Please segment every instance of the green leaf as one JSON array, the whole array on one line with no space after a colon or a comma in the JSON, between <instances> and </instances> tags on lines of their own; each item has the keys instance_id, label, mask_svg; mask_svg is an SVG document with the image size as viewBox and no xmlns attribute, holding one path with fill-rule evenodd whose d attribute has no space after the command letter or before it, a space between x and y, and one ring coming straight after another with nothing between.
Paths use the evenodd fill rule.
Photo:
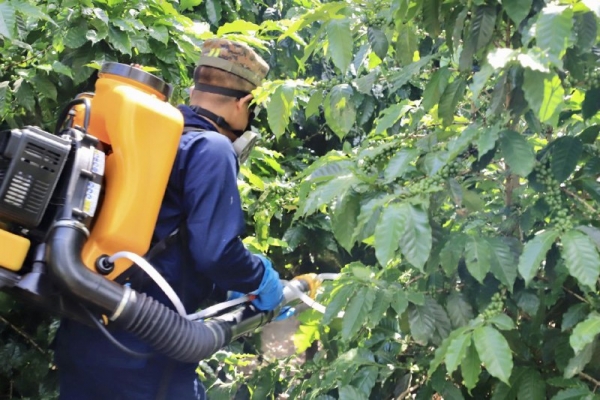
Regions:
<instances>
[{"instance_id":1,"label":"green leaf","mask_svg":"<svg viewBox=\"0 0 600 400\"><path fill-rule=\"evenodd\" d=\"M32 112L36 104L34 90L32 86L27 82L20 80L20 84L18 86L15 82L15 97L19 104L26 108L26 109Z\"/></svg>"},{"instance_id":2,"label":"green leaf","mask_svg":"<svg viewBox=\"0 0 600 400\"><path fill-rule=\"evenodd\" d=\"M596 313L591 313L586 320L579 323L575 326L570 337L570 344L576 354L582 351L588 344L592 343L600 331L600 316Z\"/></svg>"},{"instance_id":3,"label":"green leaf","mask_svg":"<svg viewBox=\"0 0 600 400\"><path fill-rule=\"evenodd\" d=\"M363 76L354 80L354 83L358 92L365 94L370 94L372 89L380 74L379 70L375 69L366 75Z\"/></svg>"},{"instance_id":4,"label":"green leaf","mask_svg":"<svg viewBox=\"0 0 600 400\"><path fill-rule=\"evenodd\" d=\"M432 376L442 362L444 362L447 352L451 342L456 338L464 334L468 330L465 328L460 328L451 332L442 342L435 351L434 357L430 363L430 367L428 371L428 375Z\"/></svg>"},{"instance_id":5,"label":"green leaf","mask_svg":"<svg viewBox=\"0 0 600 400\"><path fill-rule=\"evenodd\" d=\"M536 31L535 36L537 46L543 51L560 59L564 55L573 25L573 12L571 7L551 4L543 8L536 23Z\"/></svg>"},{"instance_id":6,"label":"green leaf","mask_svg":"<svg viewBox=\"0 0 600 400\"><path fill-rule=\"evenodd\" d=\"M409 65L405 67L400 69L400 71L388 75L388 80L392 85L391 91L395 91L399 89L410 81L416 74L420 72L422 68L430 62L434 57L434 55L428 55Z\"/></svg>"},{"instance_id":7,"label":"green leaf","mask_svg":"<svg viewBox=\"0 0 600 400\"><path fill-rule=\"evenodd\" d=\"M285 132L288 125L294 104L295 88L290 85L283 84L277 88L271 97L267 106L267 118L271 129L277 138L281 137Z\"/></svg>"},{"instance_id":8,"label":"green leaf","mask_svg":"<svg viewBox=\"0 0 600 400\"><path fill-rule=\"evenodd\" d=\"M539 267L541 263L545 258L548 251L559 235L559 231L549 230L538 235L533 239L529 241L525 244L523 252L520 257L518 266L518 270L527 285L531 282L536 275Z\"/></svg>"},{"instance_id":9,"label":"green leaf","mask_svg":"<svg viewBox=\"0 0 600 400\"><path fill-rule=\"evenodd\" d=\"M565 264L571 275L575 277L583 285L594 289L600 273L600 257L594 244L587 235L578 230L572 230L561 236L561 240L563 247L561 254L562 258L565 260Z\"/></svg>"},{"instance_id":10,"label":"green leaf","mask_svg":"<svg viewBox=\"0 0 600 400\"><path fill-rule=\"evenodd\" d=\"M508 244L501 238L498 237L494 238L489 238L488 241L492 248L494 257L492 257L491 270L492 274L512 292L517 275L518 256L513 252Z\"/></svg>"},{"instance_id":11,"label":"green leaf","mask_svg":"<svg viewBox=\"0 0 600 400\"><path fill-rule=\"evenodd\" d=\"M467 301L464 296L464 295L458 292L454 292L448 297L446 307L450 319L454 328L466 326L473 317L473 311L471 305Z\"/></svg>"},{"instance_id":12,"label":"green leaf","mask_svg":"<svg viewBox=\"0 0 600 400\"><path fill-rule=\"evenodd\" d=\"M367 37L373 51L379 58L383 60L387 54L389 46L389 43L386 35L384 31L378 28L370 27L367 30ZM346 70L342 70L343 72Z\"/></svg>"},{"instance_id":13,"label":"green leaf","mask_svg":"<svg viewBox=\"0 0 600 400\"><path fill-rule=\"evenodd\" d=\"M360 390L350 385L346 385L339 388L339 399L342 400L366 400L367 398L363 393L359 391Z\"/></svg>"},{"instance_id":14,"label":"green leaf","mask_svg":"<svg viewBox=\"0 0 600 400\"><path fill-rule=\"evenodd\" d=\"M481 125L478 123L474 123L469 125L464 129L456 136L450 140L447 147L448 153L448 159L450 160L454 159L459 155L469 148L479 135L481 131Z\"/></svg>"},{"instance_id":15,"label":"green leaf","mask_svg":"<svg viewBox=\"0 0 600 400\"><path fill-rule=\"evenodd\" d=\"M539 371L532 368L526 368L524 371L519 380L519 385L517 393L517 400L547 400L546 391L546 384Z\"/></svg>"},{"instance_id":16,"label":"green leaf","mask_svg":"<svg viewBox=\"0 0 600 400\"><path fill-rule=\"evenodd\" d=\"M428 217L426 212L420 208L407 203L402 203L397 209L400 217L403 230L400 240L400 249L402 253L413 266L422 271L426 261L429 257L432 246L432 232Z\"/></svg>"},{"instance_id":17,"label":"green leaf","mask_svg":"<svg viewBox=\"0 0 600 400\"><path fill-rule=\"evenodd\" d=\"M600 109L599 103L600 99L600 88L594 87L586 91L584 100L581 105L582 115L585 120L589 119L595 116Z\"/></svg>"},{"instance_id":18,"label":"green leaf","mask_svg":"<svg viewBox=\"0 0 600 400\"><path fill-rule=\"evenodd\" d=\"M353 126L356 120L356 109L352 98L354 92L351 86L347 84L335 85L325 99L325 118L327 123L339 138L342 139L346 136Z\"/></svg>"},{"instance_id":19,"label":"green leaf","mask_svg":"<svg viewBox=\"0 0 600 400\"><path fill-rule=\"evenodd\" d=\"M45 13L38 7L32 4L26 2L20 1L14 1L10 3L14 8L17 11L25 15L29 18L35 19L37 20L41 19L49 22L54 26L58 27L58 25Z\"/></svg>"},{"instance_id":20,"label":"green leaf","mask_svg":"<svg viewBox=\"0 0 600 400\"><path fill-rule=\"evenodd\" d=\"M395 46L395 58L399 61L400 65L408 65L412 63L416 51L418 51L418 39L413 26L409 24L401 24L398 31L398 37Z\"/></svg>"},{"instance_id":21,"label":"green leaf","mask_svg":"<svg viewBox=\"0 0 600 400\"><path fill-rule=\"evenodd\" d=\"M342 320L342 339L347 341L351 338L360 330L364 323L368 318L374 303L375 297L375 289L368 287L362 287L351 299L345 311L344 317Z\"/></svg>"},{"instance_id":22,"label":"green leaf","mask_svg":"<svg viewBox=\"0 0 600 400\"><path fill-rule=\"evenodd\" d=\"M459 102L464 96L466 85L466 81L462 77L458 77L446 87L440 99L439 103L438 114L443 120L445 126L449 125L453 122L455 110Z\"/></svg>"},{"instance_id":23,"label":"green leaf","mask_svg":"<svg viewBox=\"0 0 600 400\"><path fill-rule=\"evenodd\" d=\"M208 18L211 24L215 26L219 26L222 14L222 8L220 0L206 0L205 6Z\"/></svg>"},{"instance_id":24,"label":"green leaf","mask_svg":"<svg viewBox=\"0 0 600 400\"><path fill-rule=\"evenodd\" d=\"M11 92L10 93L9 82L7 81L2 81L4 82L0 82L0 118L4 118L6 114L9 105Z\"/></svg>"},{"instance_id":25,"label":"green leaf","mask_svg":"<svg viewBox=\"0 0 600 400\"><path fill-rule=\"evenodd\" d=\"M358 181L354 175L348 174L329 181L316 187L313 191L311 191L305 200L301 202L298 211L299 215L304 216L310 215L315 212L323 205L329 204L333 199L339 196L342 196Z\"/></svg>"},{"instance_id":26,"label":"green leaf","mask_svg":"<svg viewBox=\"0 0 600 400\"><path fill-rule=\"evenodd\" d=\"M533 1L534 0L502 0L502 5L508 16L512 19L516 27L526 18L530 11Z\"/></svg>"},{"instance_id":27,"label":"green leaf","mask_svg":"<svg viewBox=\"0 0 600 400\"><path fill-rule=\"evenodd\" d=\"M360 198L354 191L350 190L343 196L339 197L332 219L332 230L337 240L343 248L350 252L354 244L353 235L359 213L360 213Z\"/></svg>"},{"instance_id":28,"label":"green leaf","mask_svg":"<svg viewBox=\"0 0 600 400\"><path fill-rule=\"evenodd\" d=\"M588 344L578 353L570 359L566 368L565 368L563 376L566 378L571 378L584 370L585 366L590 362L594 353L594 349L595 347L594 342Z\"/></svg>"},{"instance_id":29,"label":"green leaf","mask_svg":"<svg viewBox=\"0 0 600 400\"><path fill-rule=\"evenodd\" d=\"M571 306L567 312L563 314L563 318L561 324L561 331L564 332L572 328L578 323L588 316L589 307L586 303L574 304L576 305Z\"/></svg>"},{"instance_id":30,"label":"green leaf","mask_svg":"<svg viewBox=\"0 0 600 400\"><path fill-rule=\"evenodd\" d=\"M378 368L374 366L367 367L361 368L352 380L352 386L359 389L362 393L368 396L371 392L377 381L378 374L379 372Z\"/></svg>"},{"instance_id":31,"label":"green leaf","mask_svg":"<svg viewBox=\"0 0 600 400\"><path fill-rule=\"evenodd\" d=\"M416 159L419 154L419 151L415 149L402 149L393 156L390 160L384 172L385 179L383 183L389 183L404 175L404 174L409 168L412 162Z\"/></svg>"},{"instance_id":32,"label":"green leaf","mask_svg":"<svg viewBox=\"0 0 600 400\"><path fill-rule=\"evenodd\" d=\"M148 28L148 32L150 36L151 37L160 42L164 44L167 44L169 40L169 34L168 30L166 26L159 25L155 25Z\"/></svg>"},{"instance_id":33,"label":"green leaf","mask_svg":"<svg viewBox=\"0 0 600 400\"><path fill-rule=\"evenodd\" d=\"M384 268L394 257L399 246L399 241L405 228L405 218L401 213L402 204L396 203L392 203L383 209L375 231L375 250L377 259Z\"/></svg>"},{"instance_id":34,"label":"green leaf","mask_svg":"<svg viewBox=\"0 0 600 400\"><path fill-rule=\"evenodd\" d=\"M478 236L473 237L469 237L466 243L465 252L465 260L467 268L471 275L478 281L482 283L490 269L492 252L492 248L485 238Z\"/></svg>"},{"instance_id":35,"label":"green leaf","mask_svg":"<svg viewBox=\"0 0 600 400\"><path fill-rule=\"evenodd\" d=\"M532 171L535 164L535 155L533 147L520 133L510 130L506 130L500 133L500 142L502 151L502 155L513 172L525 178Z\"/></svg>"},{"instance_id":36,"label":"green leaf","mask_svg":"<svg viewBox=\"0 0 600 400\"><path fill-rule=\"evenodd\" d=\"M326 308L326 311L321 322L325 325L329 324L348 303L348 298L353 297L357 287L350 285L345 285L336 291Z\"/></svg>"},{"instance_id":37,"label":"green leaf","mask_svg":"<svg viewBox=\"0 0 600 400\"><path fill-rule=\"evenodd\" d=\"M73 77L71 68L70 68L58 61L55 61L52 65L52 69L56 72L62 74L71 78Z\"/></svg>"},{"instance_id":38,"label":"green leaf","mask_svg":"<svg viewBox=\"0 0 600 400\"><path fill-rule=\"evenodd\" d=\"M197 6L201 4L203 0L181 0L180 3L179 9L180 11L184 11L190 9L190 10Z\"/></svg>"},{"instance_id":39,"label":"green leaf","mask_svg":"<svg viewBox=\"0 0 600 400\"><path fill-rule=\"evenodd\" d=\"M458 367L466 355L468 347L470 346L472 337L471 333L465 333L453 339L450 343L447 350L445 357L445 362L447 369L448 374L452 374Z\"/></svg>"},{"instance_id":40,"label":"green leaf","mask_svg":"<svg viewBox=\"0 0 600 400\"><path fill-rule=\"evenodd\" d=\"M110 44L119 52L124 54L131 55L131 50L132 46L129 37L127 33L113 27L109 27L109 34Z\"/></svg>"},{"instance_id":41,"label":"green leaf","mask_svg":"<svg viewBox=\"0 0 600 400\"><path fill-rule=\"evenodd\" d=\"M589 389L581 387L576 388L571 388L563 390L559 392L554 396L553 396L551 400L593 400L597 398Z\"/></svg>"},{"instance_id":42,"label":"green leaf","mask_svg":"<svg viewBox=\"0 0 600 400\"><path fill-rule=\"evenodd\" d=\"M470 89L473 94L472 98L474 101L478 98L482 91L485 86L490 84L490 79L495 72L493 67L486 63L481 68L478 72L476 72L474 76L471 84Z\"/></svg>"},{"instance_id":43,"label":"green leaf","mask_svg":"<svg viewBox=\"0 0 600 400\"><path fill-rule=\"evenodd\" d=\"M343 19L335 19L328 22L327 29L327 36L329 41L328 52L331 57L333 62L338 69L344 74L347 70L352 60L353 42L352 32L350 28L350 19L345 18Z\"/></svg>"},{"instance_id":44,"label":"green leaf","mask_svg":"<svg viewBox=\"0 0 600 400\"><path fill-rule=\"evenodd\" d=\"M583 152L583 144L579 138L568 136L564 136L555 140L552 145L552 152L551 167L553 175L560 183L567 179L575 169L580 158Z\"/></svg>"},{"instance_id":45,"label":"green leaf","mask_svg":"<svg viewBox=\"0 0 600 400\"><path fill-rule=\"evenodd\" d=\"M479 326L474 330L473 337L474 343L480 358L489 373L503 382L509 385L509 378L512 372L513 364L511 349L503 335L495 329L489 326Z\"/></svg>"},{"instance_id":46,"label":"green leaf","mask_svg":"<svg viewBox=\"0 0 600 400\"><path fill-rule=\"evenodd\" d=\"M394 290L392 298L391 305L395 312L399 315L403 314L406 310L408 306L408 300L405 292L398 290Z\"/></svg>"},{"instance_id":47,"label":"green leaf","mask_svg":"<svg viewBox=\"0 0 600 400\"><path fill-rule=\"evenodd\" d=\"M458 263L463 254L466 242L467 236L463 234L452 234L449 239L444 245L440 253L440 261L443 268L446 274L450 275L454 273L458 267Z\"/></svg>"},{"instance_id":48,"label":"green leaf","mask_svg":"<svg viewBox=\"0 0 600 400\"><path fill-rule=\"evenodd\" d=\"M66 35L63 40L64 46L74 49L78 48L85 44L88 40L86 36L88 29L87 23L83 22L77 25L71 26L69 28Z\"/></svg>"},{"instance_id":49,"label":"green leaf","mask_svg":"<svg viewBox=\"0 0 600 400\"><path fill-rule=\"evenodd\" d=\"M16 19L15 11L12 5L8 2L2 2L0 5L0 36L3 36L9 39L12 39L13 32L15 31Z\"/></svg>"},{"instance_id":50,"label":"green leaf","mask_svg":"<svg viewBox=\"0 0 600 400\"><path fill-rule=\"evenodd\" d=\"M499 138L499 133L500 129L498 125L495 125L490 128L482 132L477 139L476 144L478 151L478 159L481 160L481 158L495 147L495 145Z\"/></svg>"},{"instance_id":51,"label":"green leaf","mask_svg":"<svg viewBox=\"0 0 600 400\"><path fill-rule=\"evenodd\" d=\"M423 20L425 27L425 29L430 36L436 38L441 34L441 27L439 19L440 8L441 4L441 0L425 0L420 3L422 4Z\"/></svg>"},{"instance_id":52,"label":"green leaf","mask_svg":"<svg viewBox=\"0 0 600 400\"><path fill-rule=\"evenodd\" d=\"M526 100L539 118L541 122L546 122L554 118L560 111L563 104L564 90L559 77L555 74L547 74L529 69L525 69L524 76L523 88Z\"/></svg>"},{"instance_id":53,"label":"green leaf","mask_svg":"<svg viewBox=\"0 0 600 400\"><path fill-rule=\"evenodd\" d=\"M500 330L510 330L515 329L515 325L512 319L505 314L501 313L502 314L497 314L492 317L488 320L488 322L493 324L494 325Z\"/></svg>"},{"instance_id":54,"label":"green leaf","mask_svg":"<svg viewBox=\"0 0 600 400\"><path fill-rule=\"evenodd\" d=\"M451 75L451 71L446 67L444 67L434 72L426 86L425 90L422 97L423 98L422 105L425 111L428 111L438 103L445 89L448 84L449 79Z\"/></svg>"},{"instance_id":55,"label":"green leaf","mask_svg":"<svg viewBox=\"0 0 600 400\"><path fill-rule=\"evenodd\" d=\"M397 104L393 104L382 111L381 112L378 121L375 133L380 134L384 132L391 127L412 108L405 100Z\"/></svg>"},{"instance_id":56,"label":"green leaf","mask_svg":"<svg viewBox=\"0 0 600 400\"><path fill-rule=\"evenodd\" d=\"M410 305L408 309L409 325L411 334L416 342L424 345L432 338L435 332L435 318L431 309L425 306Z\"/></svg>"},{"instance_id":57,"label":"green leaf","mask_svg":"<svg viewBox=\"0 0 600 400\"><path fill-rule=\"evenodd\" d=\"M473 389L476 385L478 381L481 370L481 362L478 355L474 344L472 343L468 348L466 354L461 363L461 371L464 383L468 390Z\"/></svg>"},{"instance_id":58,"label":"green leaf","mask_svg":"<svg viewBox=\"0 0 600 400\"><path fill-rule=\"evenodd\" d=\"M307 119L315 115L319 115L319 107L322 105L324 97L323 95L323 91L319 90L315 90L317 91L312 92L309 100L305 108L305 116Z\"/></svg>"},{"instance_id":59,"label":"green leaf","mask_svg":"<svg viewBox=\"0 0 600 400\"><path fill-rule=\"evenodd\" d=\"M46 76L41 75L37 74L31 81L35 89L45 97L52 100L56 101L57 97L57 90L55 84L49 80Z\"/></svg>"},{"instance_id":60,"label":"green leaf","mask_svg":"<svg viewBox=\"0 0 600 400\"><path fill-rule=\"evenodd\" d=\"M478 6L475 11L472 21L470 37L474 52L477 52L484 47L491 41L494 31L496 19L496 6Z\"/></svg>"},{"instance_id":61,"label":"green leaf","mask_svg":"<svg viewBox=\"0 0 600 400\"><path fill-rule=\"evenodd\" d=\"M577 46L582 53L589 52L595 44L598 31L598 26L594 12L588 12L576 16L574 29L577 34Z\"/></svg>"},{"instance_id":62,"label":"green leaf","mask_svg":"<svg viewBox=\"0 0 600 400\"><path fill-rule=\"evenodd\" d=\"M373 307L369 313L368 324L368 328L373 328L378 325L378 324L385 315L393 299L393 295L390 291L382 289L378 289L375 293L375 299Z\"/></svg>"}]
</instances>

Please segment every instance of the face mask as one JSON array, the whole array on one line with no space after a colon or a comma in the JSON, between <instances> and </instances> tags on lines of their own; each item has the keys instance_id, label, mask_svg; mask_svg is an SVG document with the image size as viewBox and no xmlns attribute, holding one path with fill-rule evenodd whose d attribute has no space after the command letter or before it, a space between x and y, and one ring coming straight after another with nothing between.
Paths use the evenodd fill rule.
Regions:
<instances>
[{"instance_id":1,"label":"face mask","mask_svg":"<svg viewBox=\"0 0 600 400\"><path fill-rule=\"evenodd\" d=\"M250 130L248 130L245 132L233 142L233 146L238 158L241 165L247 160L249 156L256 144L259 138L258 134Z\"/></svg>"}]
</instances>

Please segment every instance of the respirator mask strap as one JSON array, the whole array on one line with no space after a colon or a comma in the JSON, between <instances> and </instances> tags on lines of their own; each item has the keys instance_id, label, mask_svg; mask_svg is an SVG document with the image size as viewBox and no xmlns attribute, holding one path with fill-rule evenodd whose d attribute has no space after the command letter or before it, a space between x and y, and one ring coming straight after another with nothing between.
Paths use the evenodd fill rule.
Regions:
<instances>
[{"instance_id":1,"label":"respirator mask strap","mask_svg":"<svg viewBox=\"0 0 600 400\"><path fill-rule=\"evenodd\" d=\"M204 108L197 106L191 106L190 108L199 115L207 118L215 123L216 125L233 133L237 138L233 143L234 149L238 157L240 164L244 163L255 146L259 135L250 129L255 117L256 105L252 104L249 108L249 112L248 123L244 130L234 130L225 119ZM206 84L200 83L196 83L193 89L203 92L217 94L238 99L238 100L252 93L239 90Z\"/></svg>"}]
</instances>

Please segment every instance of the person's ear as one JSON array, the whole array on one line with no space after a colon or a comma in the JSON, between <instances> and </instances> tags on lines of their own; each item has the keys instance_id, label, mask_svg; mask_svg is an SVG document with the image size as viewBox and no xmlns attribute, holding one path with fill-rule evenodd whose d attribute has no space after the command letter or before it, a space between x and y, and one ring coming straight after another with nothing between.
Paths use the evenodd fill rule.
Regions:
<instances>
[{"instance_id":1,"label":"person's ear","mask_svg":"<svg viewBox=\"0 0 600 400\"><path fill-rule=\"evenodd\" d=\"M247 109L252 101L253 99L253 95L251 94L249 94L239 99L238 104L238 108L239 106L240 110Z\"/></svg>"}]
</instances>

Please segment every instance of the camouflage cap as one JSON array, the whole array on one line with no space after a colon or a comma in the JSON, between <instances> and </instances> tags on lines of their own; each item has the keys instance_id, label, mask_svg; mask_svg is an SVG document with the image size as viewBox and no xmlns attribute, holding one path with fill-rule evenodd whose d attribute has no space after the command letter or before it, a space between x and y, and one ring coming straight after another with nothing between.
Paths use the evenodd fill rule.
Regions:
<instances>
[{"instance_id":1,"label":"camouflage cap","mask_svg":"<svg viewBox=\"0 0 600 400\"><path fill-rule=\"evenodd\" d=\"M269 71L269 66L256 52L244 43L234 42L226 39L218 38L216 39L209 39L204 42L198 66L208 66L220 69L240 77L258 87Z\"/></svg>"}]
</instances>

